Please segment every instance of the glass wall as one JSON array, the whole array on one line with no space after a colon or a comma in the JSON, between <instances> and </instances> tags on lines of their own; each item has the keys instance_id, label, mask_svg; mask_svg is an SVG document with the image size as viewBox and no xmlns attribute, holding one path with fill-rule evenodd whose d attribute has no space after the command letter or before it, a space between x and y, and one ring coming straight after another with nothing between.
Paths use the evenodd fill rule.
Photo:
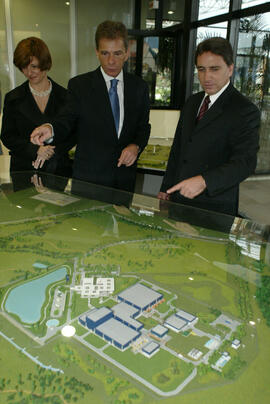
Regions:
<instances>
[{"instance_id":1,"label":"glass wall","mask_svg":"<svg viewBox=\"0 0 270 404\"><path fill-rule=\"evenodd\" d=\"M127 28L132 28L133 24L134 8L134 0L100 0L94 4L88 0L77 0L77 26L78 62L78 74L97 68L99 64L98 63L95 52L95 42L94 38L96 29L99 23L107 19L115 21L120 21L124 23Z\"/></svg>"},{"instance_id":2,"label":"glass wall","mask_svg":"<svg viewBox=\"0 0 270 404\"><path fill-rule=\"evenodd\" d=\"M199 16L198 18L199 20L226 13L229 11L230 0L200 0L199 3Z\"/></svg>"},{"instance_id":3,"label":"glass wall","mask_svg":"<svg viewBox=\"0 0 270 404\"><path fill-rule=\"evenodd\" d=\"M269 162L270 150L270 13L267 13L240 19L239 39L238 43L234 83L237 88L257 105L261 111L260 148L258 156L257 172L265 172L269 171L270 161Z\"/></svg>"},{"instance_id":4,"label":"glass wall","mask_svg":"<svg viewBox=\"0 0 270 404\"><path fill-rule=\"evenodd\" d=\"M185 1L173 0L163 0L162 5L162 12L161 16L162 22L162 28L166 28L183 22L184 19ZM154 2L147 1L143 0L142 2L141 17L141 29L152 29L156 28L156 16L157 10L154 6L159 6L158 1Z\"/></svg>"},{"instance_id":5,"label":"glass wall","mask_svg":"<svg viewBox=\"0 0 270 404\"><path fill-rule=\"evenodd\" d=\"M98 65L95 50L94 37L97 25L106 19L122 21L130 31L130 44L131 56L127 63L127 70L140 75L149 83L151 103L154 108L181 109L187 97L193 92L201 90L192 62L196 44L205 38L211 36L220 36L230 38L236 57L234 84L237 88L256 103L262 111L261 148L259 153L258 172L270 172L269 83L269 52L270 2L259 0L174 0L152 1L140 0L101 0L93 2L86 0L46 0L0 0L0 89L3 97L11 87L7 45L7 33L12 30L13 50L20 39L30 36L38 36L47 43L52 54L53 64L50 76L65 87L72 74L78 74L95 69ZM11 27L6 27L5 14L5 4L10 5ZM24 81L24 76L15 68L15 85ZM161 8L157 9L151 8L151 4ZM185 14L187 20L183 24ZM140 7L135 11L135 5Z\"/></svg>"},{"instance_id":6,"label":"glass wall","mask_svg":"<svg viewBox=\"0 0 270 404\"><path fill-rule=\"evenodd\" d=\"M225 38L226 38L227 34L227 25L228 25L226 21L223 22L206 26L200 27L197 30L196 42L196 46L205 39L210 37L219 36ZM193 92L197 92L202 90L198 78L197 70L195 66L194 67L194 73L193 88Z\"/></svg>"},{"instance_id":7,"label":"glass wall","mask_svg":"<svg viewBox=\"0 0 270 404\"><path fill-rule=\"evenodd\" d=\"M184 1L170 0L163 0L163 16L162 27L164 28L178 24L184 21L184 17L185 3Z\"/></svg>"},{"instance_id":8,"label":"glass wall","mask_svg":"<svg viewBox=\"0 0 270 404\"><path fill-rule=\"evenodd\" d=\"M10 90L9 69L8 63L7 46L6 36L5 23L5 21L4 0L0 0L0 115L1 113L1 108L3 101L5 93Z\"/></svg>"},{"instance_id":9,"label":"glass wall","mask_svg":"<svg viewBox=\"0 0 270 404\"><path fill-rule=\"evenodd\" d=\"M42 0L10 0L13 35L13 40L14 48L20 40L32 36L38 37L45 41L49 48L52 56L53 65L49 75L58 83L66 86L70 75L70 63L69 40L69 5L64 1L46 0L46 3ZM22 83L25 79L22 73L16 69L16 85Z\"/></svg>"},{"instance_id":10,"label":"glass wall","mask_svg":"<svg viewBox=\"0 0 270 404\"><path fill-rule=\"evenodd\" d=\"M260 4L264 4L267 2L264 0L242 0L242 3L241 8L245 8L255 6Z\"/></svg>"},{"instance_id":11,"label":"glass wall","mask_svg":"<svg viewBox=\"0 0 270 404\"><path fill-rule=\"evenodd\" d=\"M144 41L143 58L143 67L142 76L149 86L150 94L150 101L152 106L169 106L171 101L171 96L172 78L174 62L175 46L176 46L174 38L166 37L146 37Z\"/></svg>"}]
</instances>

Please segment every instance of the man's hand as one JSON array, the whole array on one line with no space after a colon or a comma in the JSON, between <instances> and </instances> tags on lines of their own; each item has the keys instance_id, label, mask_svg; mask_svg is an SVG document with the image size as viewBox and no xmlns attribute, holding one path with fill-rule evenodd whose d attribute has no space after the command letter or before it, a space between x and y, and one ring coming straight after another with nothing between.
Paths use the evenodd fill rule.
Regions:
<instances>
[{"instance_id":1,"label":"man's hand","mask_svg":"<svg viewBox=\"0 0 270 404\"><path fill-rule=\"evenodd\" d=\"M204 179L201 175L197 175L199 176L192 177L188 179L184 180L167 190L167 193L170 194L178 190L180 194L187 198L192 199L194 198L203 192L206 188L206 184Z\"/></svg>"},{"instance_id":2,"label":"man's hand","mask_svg":"<svg viewBox=\"0 0 270 404\"><path fill-rule=\"evenodd\" d=\"M120 157L118 161L117 167L121 167L119 166L124 165L127 167L131 166L136 160L139 152L139 146L135 144L131 144L129 145L123 149Z\"/></svg>"},{"instance_id":3,"label":"man's hand","mask_svg":"<svg viewBox=\"0 0 270 404\"><path fill-rule=\"evenodd\" d=\"M44 124L34 129L34 130L30 136L30 139L33 144L40 145L40 146L44 144L44 140L45 141L52 137L52 128L50 125Z\"/></svg>"},{"instance_id":4,"label":"man's hand","mask_svg":"<svg viewBox=\"0 0 270 404\"><path fill-rule=\"evenodd\" d=\"M52 146L49 145L45 146L40 146L37 153L37 157L35 161L32 164L35 169L42 168L46 160L49 160L54 154L54 150L55 146Z\"/></svg>"},{"instance_id":5,"label":"man's hand","mask_svg":"<svg viewBox=\"0 0 270 404\"><path fill-rule=\"evenodd\" d=\"M157 196L157 198L161 200L166 200L167 202L170 198L170 195L167 193L163 192L159 192Z\"/></svg>"}]
</instances>

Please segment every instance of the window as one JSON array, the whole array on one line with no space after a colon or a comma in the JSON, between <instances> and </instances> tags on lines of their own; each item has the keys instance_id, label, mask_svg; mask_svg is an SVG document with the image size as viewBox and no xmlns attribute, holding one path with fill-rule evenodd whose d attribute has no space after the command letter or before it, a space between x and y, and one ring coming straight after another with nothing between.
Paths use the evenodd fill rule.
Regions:
<instances>
[{"instance_id":1,"label":"window","mask_svg":"<svg viewBox=\"0 0 270 404\"><path fill-rule=\"evenodd\" d=\"M230 1L228 0L200 0L199 3L199 20L227 13L229 11L229 7Z\"/></svg>"},{"instance_id":2,"label":"window","mask_svg":"<svg viewBox=\"0 0 270 404\"><path fill-rule=\"evenodd\" d=\"M270 170L270 163L269 159L270 151L270 13L256 15L251 17L241 18L240 25L235 72L234 84L238 90L249 98L258 106L261 111L261 115L262 119L260 133L260 149L258 156L257 172L266 172Z\"/></svg>"},{"instance_id":3,"label":"window","mask_svg":"<svg viewBox=\"0 0 270 404\"><path fill-rule=\"evenodd\" d=\"M175 39L171 37L146 37L144 41L143 56L143 65L142 76L149 86L150 94L150 101L152 106L169 106L171 101L171 96L172 74L174 62L175 46Z\"/></svg>"},{"instance_id":4,"label":"window","mask_svg":"<svg viewBox=\"0 0 270 404\"><path fill-rule=\"evenodd\" d=\"M260 4L265 4L266 1L264 0L242 0L242 3L241 8L245 8L259 5Z\"/></svg>"},{"instance_id":5,"label":"window","mask_svg":"<svg viewBox=\"0 0 270 404\"><path fill-rule=\"evenodd\" d=\"M203 27L200 27L197 29L196 46L205 39L210 37L219 36L225 38L226 38L227 32L227 22L222 22L220 23L211 25ZM195 67L194 71L193 92L197 92L202 90L198 78L196 66L193 67Z\"/></svg>"},{"instance_id":6,"label":"window","mask_svg":"<svg viewBox=\"0 0 270 404\"><path fill-rule=\"evenodd\" d=\"M58 83L66 86L70 75L69 31L69 7L64 1L46 0L46 2L39 0L11 0L11 11L13 34L14 49L19 41L30 36L35 36L40 38L45 41L51 53L53 65L49 75ZM16 86L26 80L20 71L16 68Z\"/></svg>"},{"instance_id":7,"label":"window","mask_svg":"<svg viewBox=\"0 0 270 404\"><path fill-rule=\"evenodd\" d=\"M0 0L0 115L3 103L4 95L10 90L9 71L7 51L6 42L5 19L4 2Z\"/></svg>"},{"instance_id":8,"label":"window","mask_svg":"<svg viewBox=\"0 0 270 404\"><path fill-rule=\"evenodd\" d=\"M97 26L103 21L107 20L120 21L124 23L128 29L133 27L134 5L134 0L100 0L94 3L87 0L79 0L77 3L77 35L78 53L77 57L78 63L78 73L82 73L93 70L98 67L99 64L95 52L95 41L94 39Z\"/></svg>"}]
</instances>

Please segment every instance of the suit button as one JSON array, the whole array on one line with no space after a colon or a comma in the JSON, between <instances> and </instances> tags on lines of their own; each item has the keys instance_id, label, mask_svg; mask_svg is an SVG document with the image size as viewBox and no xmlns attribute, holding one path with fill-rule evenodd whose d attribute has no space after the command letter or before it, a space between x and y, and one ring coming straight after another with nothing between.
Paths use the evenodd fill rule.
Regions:
<instances>
[{"instance_id":1,"label":"suit button","mask_svg":"<svg viewBox=\"0 0 270 404\"><path fill-rule=\"evenodd\" d=\"M189 138L189 143L192 143L192 138Z\"/></svg>"},{"instance_id":2,"label":"suit button","mask_svg":"<svg viewBox=\"0 0 270 404\"><path fill-rule=\"evenodd\" d=\"M186 164L187 162L186 158L185 160L184 158L183 163Z\"/></svg>"}]
</instances>

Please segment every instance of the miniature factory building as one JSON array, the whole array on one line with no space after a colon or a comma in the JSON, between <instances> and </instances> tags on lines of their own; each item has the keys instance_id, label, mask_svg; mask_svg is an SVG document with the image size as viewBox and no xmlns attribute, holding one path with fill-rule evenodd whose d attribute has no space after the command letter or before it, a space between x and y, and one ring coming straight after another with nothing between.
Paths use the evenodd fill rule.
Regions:
<instances>
[{"instance_id":1,"label":"miniature factory building","mask_svg":"<svg viewBox=\"0 0 270 404\"><path fill-rule=\"evenodd\" d=\"M143 328L143 324L134 318L140 314L140 312L138 309L123 302L121 302L112 307L112 310L114 314L114 318L118 320L124 324L129 326L135 330L138 331Z\"/></svg>"},{"instance_id":2,"label":"miniature factory building","mask_svg":"<svg viewBox=\"0 0 270 404\"><path fill-rule=\"evenodd\" d=\"M164 323L165 326L176 332L179 332L184 329L184 328L187 324L187 321L184 320L180 318L174 314L175 315L171 315L169 318L168 317Z\"/></svg>"},{"instance_id":3,"label":"miniature factory building","mask_svg":"<svg viewBox=\"0 0 270 404\"><path fill-rule=\"evenodd\" d=\"M159 325L155 326L155 327L151 329L151 333L155 336L157 336L159 338L163 338L168 332L168 328L161 325Z\"/></svg>"},{"instance_id":4,"label":"miniature factory building","mask_svg":"<svg viewBox=\"0 0 270 404\"><path fill-rule=\"evenodd\" d=\"M163 297L163 295L146 286L139 283L136 284L126 289L118 295L118 300L137 308L140 312L144 311L158 303Z\"/></svg>"},{"instance_id":5,"label":"miniature factory building","mask_svg":"<svg viewBox=\"0 0 270 404\"><path fill-rule=\"evenodd\" d=\"M128 348L130 344L138 338L142 334L136 331L128 326L125 325L119 321L113 318L111 318L96 328L95 333L99 336L103 338L114 345L118 348L122 350Z\"/></svg>"},{"instance_id":6,"label":"miniature factory building","mask_svg":"<svg viewBox=\"0 0 270 404\"><path fill-rule=\"evenodd\" d=\"M182 310L178 310L176 314L176 316L182 319L188 323L190 324L188 325L194 324L195 324L195 323L198 319L197 317L189 313Z\"/></svg>"},{"instance_id":7,"label":"miniature factory building","mask_svg":"<svg viewBox=\"0 0 270 404\"><path fill-rule=\"evenodd\" d=\"M106 307L101 308L92 310L79 317L79 322L84 326L91 330L97 335L114 345L118 348L122 350L126 349L130 344L138 338L141 334L138 330L134 329L134 324L129 324L133 321L137 323L136 325L140 330L144 325L131 318L125 323L119 316L120 320L115 318L113 310ZM128 319L128 315L126 315L126 319Z\"/></svg>"},{"instance_id":8,"label":"miniature factory building","mask_svg":"<svg viewBox=\"0 0 270 404\"><path fill-rule=\"evenodd\" d=\"M149 358L153 356L153 355L157 353L160 348L160 346L157 342L151 341L145 345L142 349L142 353L147 357Z\"/></svg>"},{"instance_id":9,"label":"miniature factory building","mask_svg":"<svg viewBox=\"0 0 270 404\"><path fill-rule=\"evenodd\" d=\"M86 326L91 330L93 330L101 324L113 317L113 313L109 308L103 307L99 309L94 309L79 317L79 320L82 325Z\"/></svg>"}]
</instances>

